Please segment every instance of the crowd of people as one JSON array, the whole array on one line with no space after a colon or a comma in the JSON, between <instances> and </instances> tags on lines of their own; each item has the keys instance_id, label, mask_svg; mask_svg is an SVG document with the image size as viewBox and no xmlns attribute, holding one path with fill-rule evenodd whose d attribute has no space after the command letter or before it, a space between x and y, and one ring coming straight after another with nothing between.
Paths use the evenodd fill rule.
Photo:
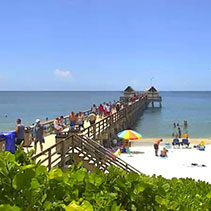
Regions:
<instances>
[{"instance_id":1,"label":"crowd of people","mask_svg":"<svg viewBox=\"0 0 211 211\"><path fill-rule=\"evenodd\" d=\"M173 126L174 130L172 134L172 137L179 138L183 137L182 136L182 132L185 134L188 133L188 129L187 131L188 125L188 123L185 119L183 126L184 131L181 130L180 124L178 122L177 125L174 121Z\"/></svg>"},{"instance_id":2,"label":"crowd of people","mask_svg":"<svg viewBox=\"0 0 211 211\"><path fill-rule=\"evenodd\" d=\"M84 129L84 122L86 121L90 123L90 125L94 125L96 123L97 117L98 116L100 117L98 118L103 118L107 116L111 115L113 110L119 112L121 108L121 104L114 101L114 103L108 102L110 103L106 103L100 104L98 107L95 103L91 108L89 114L87 115L83 112L77 112L79 113L72 112L70 113L69 118L69 125L67 125L67 120L65 125L64 121L64 117L62 116L56 118L53 123L53 127L56 133L60 133L66 128L70 126L71 129L73 130L77 130L82 131L80 130Z\"/></svg>"},{"instance_id":3,"label":"crowd of people","mask_svg":"<svg viewBox=\"0 0 211 211\"><path fill-rule=\"evenodd\" d=\"M84 123L85 121L89 122L90 125L94 125L96 123L97 117L102 118L111 115L113 110L119 112L122 106L119 102L113 101L113 103L110 102L101 104L98 106L94 103L89 112L82 112L74 113L76 112L71 112L68 118L69 121L65 120L64 116L62 116L58 117L54 120L52 125L54 130L57 135L62 133L66 128L70 128L72 130L76 130L80 131L84 129ZM36 154L37 149L37 145L39 142L41 151L43 151L43 143L45 142L44 137L44 131L48 129L46 125L45 127L41 122L40 119L36 119L33 129L33 136L35 152ZM24 144L24 139L25 127L22 123L21 119L17 119L16 132L16 140L15 142L16 146L21 146L19 145Z\"/></svg>"}]
</instances>

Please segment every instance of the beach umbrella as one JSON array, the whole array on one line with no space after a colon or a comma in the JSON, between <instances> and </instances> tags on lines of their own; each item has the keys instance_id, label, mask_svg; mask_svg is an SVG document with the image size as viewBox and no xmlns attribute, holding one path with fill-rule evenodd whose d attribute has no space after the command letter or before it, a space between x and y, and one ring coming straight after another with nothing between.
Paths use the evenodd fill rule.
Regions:
<instances>
[{"instance_id":1,"label":"beach umbrella","mask_svg":"<svg viewBox=\"0 0 211 211\"><path fill-rule=\"evenodd\" d=\"M118 137L125 140L140 140L142 137L142 135L138 132L131 130L125 130L117 134Z\"/></svg>"}]
</instances>

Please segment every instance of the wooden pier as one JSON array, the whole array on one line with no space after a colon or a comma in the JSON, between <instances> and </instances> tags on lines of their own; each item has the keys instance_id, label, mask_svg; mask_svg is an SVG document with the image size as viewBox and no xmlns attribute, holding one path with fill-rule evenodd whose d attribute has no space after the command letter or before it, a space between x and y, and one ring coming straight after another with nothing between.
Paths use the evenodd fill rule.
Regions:
<instances>
[{"instance_id":1,"label":"wooden pier","mask_svg":"<svg viewBox=\"0 0 211 211\"><path fill-rule=\"evenodd\" d=\"M99 117L95 124L90 127L87 121L85 128L82 131L73 133L69 132L65 133L61 136L56 137L54 133L53 124L53 120L43 123L48 129L45 138L46 142L53 143L46 150L44 146L44 151L39 153L35 155L33 159L37 162L41 162L42 164L47 166L49 170L54 167L58 167L65 168L75 163L82 162L84 167L91 171L96 171L96 169L100 169L106 172L109 171L108 167L112 165L116 166L125 170L130 173L132 171L138 173L140 172L113 154L105 148L105 142L109 142L116 138L116 134L119 132L129 128L132 128L149 104L157 100L157 98L152 98L149 92L145 92L136 97L135 100L128 102L128 98L126 102L121 102L122 106L119 112L113 110L112 114L101 119ZM30 128L25 135L25 140L26 144L30 145L32 141L32 131ZM68 125L69 123L69 119L67 115L65 118L65 124ZM86 111L87 116L91 111ZM161 102L161 97L159 97L160 102Z\"/></svg>"}]
</instances>

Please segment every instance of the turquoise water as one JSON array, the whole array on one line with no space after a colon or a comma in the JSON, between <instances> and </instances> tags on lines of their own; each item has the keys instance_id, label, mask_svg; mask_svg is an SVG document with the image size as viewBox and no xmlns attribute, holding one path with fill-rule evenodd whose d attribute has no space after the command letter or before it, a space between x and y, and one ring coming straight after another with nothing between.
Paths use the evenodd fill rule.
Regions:
<instances>
[{"instance_id":1,"label":"turquoise water","mask_svg":"<svg viewBox=\"0 0 211 211\"><path fill-rule=\"evenodd\" d=\"M0 131L3 131L13 129L15 128L17 118L21 118L24 124L27 125L34 123L37 118L45 120L48 116L49 120L57 117L63 115L68 115L72 111L78 112L79 111L84 111L90 109L92 104L99 104L104 102L108 102L114 100L118 100L121 95L121 92L92 92L76 91L78 92L60 91L56 92L54 91L50 92L46 91L42 92L18 92L5 92L1 91L0 94ZM4 116L7 115L7 117Z\"/></svg>"},{"instance_id":2,"label":"turquoise water","mask_svg":"<svg viewBox=\"0 0 211 211\"><path fill-rule=\"evenodd\" d=\"M104 92L98 91L100 92L0 92L0 131L6 131L4 130L14 129L17 118L22 118L25 125L28 125L34 122L37 117L43 120L47 117L51 119L61 115L66 115L73 111L83 111L89 109L93 103L97 104L114 100L118 100L122 93L120 92ZM140 131L144 138L171 137L172 132L174 131L173 126L173 122L180 123L182 131L185 132L185 131L182 125L184 120L187 120L189 125L187 129L191 137L201 137L206 138L211 137L211 92L160 92L163 99L163 105L162 109L157 108L153 109L149 107L140 118L136 126L136 130Z\"/></svg>"},{"instance_id":3,"label":"turquoise water","mask_svg":"<svg viewBox=\"0 0 211 211\"><path fill-rule=\"evenodd\" d=\"M161 137L166 138L171 137L173 132L177 132L173 127L173 123L179 123L182 131L184 133L188 132L192 138L207 138L211 137L211 92L160 92L163 99L162 105L164 106L161 109L157 108L149 108L145 111L143 116L139 120L137 124L136 129L140 131L145 138L156 138ZM183 126L184 120L188 120L188 127L186 130Z\"/></svg>"}]
</instances>

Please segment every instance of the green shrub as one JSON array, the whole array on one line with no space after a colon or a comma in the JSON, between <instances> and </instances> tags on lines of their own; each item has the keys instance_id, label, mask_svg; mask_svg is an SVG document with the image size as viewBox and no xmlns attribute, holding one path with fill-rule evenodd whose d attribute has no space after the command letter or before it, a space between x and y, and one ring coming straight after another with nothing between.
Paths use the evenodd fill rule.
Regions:
<instances>
[{"instance_id":1,"label":"green shrub","mask_svg":"<svg viewBox=\"0 0 211 211\"><path fill-rule=\"evenodd\" d=\"M71 167L68 171L64 172L60 169L55 168L48 172L46 167L34 163L31 158L32 152L29 156L20 150L14 155L8 152L0 153L0 205L0 210L18 211L20 209L25 211L30 210L65 210L90 211L94 210L99 211L103 210L107 211L130 210L134 211L145 210L211 210L211 185L205 182L200 181L196 181L192 179L174 179L168 180L160 176L154 176L150 177L143 174L139 175L135 173L128 174L124 171L111 166L108 175L100 171L93 173L89 173L86 169L78 167Z\"/></svg>"}]
</instances>

